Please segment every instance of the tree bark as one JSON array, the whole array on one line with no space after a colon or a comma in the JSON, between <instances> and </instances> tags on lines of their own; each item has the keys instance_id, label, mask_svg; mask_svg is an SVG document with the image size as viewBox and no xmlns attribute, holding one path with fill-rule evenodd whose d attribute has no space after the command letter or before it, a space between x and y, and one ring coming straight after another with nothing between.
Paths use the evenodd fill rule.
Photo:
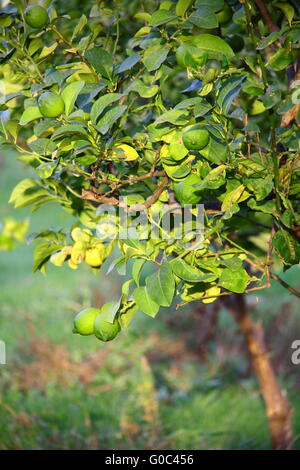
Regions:
<instances>
[{"instance_id":1,"label":"tree bark","mask_svg":"<svg viewBox=\"0 0 300 470\"><path fill-rule=\"evenodd\" d=\"M292 432L292 411L284 392L281 388L271 362L264 338L264 332L261 323L253 321L248 311L244 294L234 294L231 299L226 300L226 306L231 312L238 323L241 330L245 338L251 357L252 364L257 377L265 404L272 444L273 448L277 450L288 450L292 448L293 439Z\"/></svg>"}]
</instances>

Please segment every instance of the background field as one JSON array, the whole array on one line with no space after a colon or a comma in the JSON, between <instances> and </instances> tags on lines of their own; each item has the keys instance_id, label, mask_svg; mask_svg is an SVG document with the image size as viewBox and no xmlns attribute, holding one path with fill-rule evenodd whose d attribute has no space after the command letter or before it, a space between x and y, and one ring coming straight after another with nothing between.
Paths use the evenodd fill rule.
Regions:
<instances>
[{"instance_id":1,"label":"background field","mask_svg":"<svg viewBox=\"0 0 300 470\"><path fill-rule=\"evenodd\" d=\"M104 345L92 337L83 338L72 334L72 315L83 307L117 298L119 294L119 279L115 274L106 275L105 266L101 276L96 277L84 266L75 272L65 268L49 268L47 276L31 273L33 246L22 246L12 252L0 252L0 337L7 345L7 365L0 367L0 449L138 449L213 449L218 448L253 449L270 447L264 410L256 381L253 377L243 342L229 314L223 309L215 322L207 323L208 315L213 318L213 306L205 313L195 306L177 311L164 308L155 321L140 312L131 327L120 335L117 341ZM266 292L249 298L254 316L261 314L266 327L267 340L277 370L293 404L294 410L295 446L300 449L300 404L299 400L300 378L300 366L292 366L290 361L292 340L300 338L299 305L282 287L274 286ZM20 179L30 174L11 152L2 151L0 158L0 220L12 214L19 219L30 218L30 233L51 226L57 228L68 224L70 216L52 204L30 216L26 210L13 211L7 203L11 190ZM296 267L285 273L285 279L295 286L300 286L300 270Z\"/></svg>"}]
</instances>

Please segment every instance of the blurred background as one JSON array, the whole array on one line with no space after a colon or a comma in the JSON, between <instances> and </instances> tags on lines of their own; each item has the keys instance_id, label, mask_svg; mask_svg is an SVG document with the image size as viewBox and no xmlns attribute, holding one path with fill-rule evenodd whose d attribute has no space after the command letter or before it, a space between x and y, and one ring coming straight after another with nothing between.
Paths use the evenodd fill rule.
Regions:
<instances>
[{"instance_id":1,"label":"blurred background","mask_svg":"<svg viewBox=\"0 0 300 470\"><path fill-rule=\"evenodd\" d=\"M195 303L178 311L173 308L161 310L156 321L139 312L128 330L122 333L115 342L103 344L93 337L82 337L72 334L72 316L80 309L91 305L100 306L105 301L117 299L120 293L120 282L124 280L115 273L107 274L107 266L103 266L100 275L94 276L84 265L76 271L50 266L46 275L32 273L32 245L22 245L12 251L0 251L0 339L5 341L7 350L7 365L0 365L0 449L248 449L271 448L263 404L242 337L229 313L216 303L202 307ZM265 325L267 342L273 362L294 409L295 448L300 449L300 367L291 363L291 343L300 338L299 303L280 286L272 284L272 288L248 297L253 317L259 316ZM1 149L0 154L0 221L12 215L19 220L30 219L29 234L52 226L56 229L70 225L70 216L54 205L29 215L25 209L14 210L7 202L12 189L19 180L31 175L31 170L18 161L14 153ZM283 277L295 287L300 287L300 274L298 266L285 273Z\"/></svg>"}]
</instances>

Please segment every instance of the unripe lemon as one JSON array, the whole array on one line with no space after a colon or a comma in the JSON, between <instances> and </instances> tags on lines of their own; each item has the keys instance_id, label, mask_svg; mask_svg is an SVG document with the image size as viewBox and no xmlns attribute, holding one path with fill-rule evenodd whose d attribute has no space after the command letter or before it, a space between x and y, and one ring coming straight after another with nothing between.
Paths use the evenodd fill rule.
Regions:
<instances>
[{"instance_id":1,"label":"unripe lemon","mask_svg":"<svg viewBox=\"0 0 300 470\"><path fill-rule=\"evenodd\" d=\"M189 150L200 150L204 148L208 144L209 140L209 133L203 126L199 125L193 125L195 126L190 126L184 130L182 137L182 140L185 147Z\"/></svg>"},{"instance_id":2,"label":"unripe lemon","mask_svg":"<svg viewBox=\"0 0 300 470\"><path fill-rule=\"evenodd\" d=\"M106 342L114 339L120 331L121 330L120 325L117 319L115 319L113 323L108 322L105 315L101 313L96 317L94 324L94 333L97 338L102 341Z\"/></svg>"},{"instance_id":3,"label":"unripe lemon","mask_svg":"<svg viewBox=\"0 0 300 470\"><path fill-rule=\"evenodd\" d=\"M239 52L244 48L245 44L244 40L242 36L237 34L232 34L228 36L228 40L227 38L226 41L230 46L234 52Z\"/></svg>"},{"instance_id":4,"label":"unripe lemon","mask_svg":"<svg viewBox=\"0 0 300 470\"><path fill-rule=\"evenodd\" d=\"M83 335L89 335L93 334L94 330L94 323L97 316L100 312L100 309L94 308L90 307L92 308L87 308L76 314L75 318L74 316L73 332L76 333Z\"/></svg>"},{"instance_id":5,"label":"unripe lemon","mask_svg":"<svg viewBox=\"0 0 300 470\"><path fill-rule=\"evenodd\" d=\"M52 117L58 117L64 112L65 106L63 99L60 96L53 92L45 92L39 97L38 102L39 110L43 116L51 118Z\"/></svg>"},{"instance_id":6,"label":"unripe lemon","mask_svg":"<svg viewBox=\"0 0 300 470\"><path fill-rule=\"evenodd\" d=\"M89 265L93 267L97 267L101 265L103 263L104 253L104 249L105 249L104 245L99 243L97 246L88 249L85 254L85 262Z\"/></svg>"},{"instance_id":7,"label":"unripe lemon","mask_svg":"<svg viewBox=\"0 0 300 470\"><path fill-rule=\"evenodd\" d=\"M46 9L39 5L34 5L26 8L25 13L25 20L27 24L33 28L38 29L40 29L44 27L49 21L48 13L47 13Z\"/></svg>"}]
</instances>

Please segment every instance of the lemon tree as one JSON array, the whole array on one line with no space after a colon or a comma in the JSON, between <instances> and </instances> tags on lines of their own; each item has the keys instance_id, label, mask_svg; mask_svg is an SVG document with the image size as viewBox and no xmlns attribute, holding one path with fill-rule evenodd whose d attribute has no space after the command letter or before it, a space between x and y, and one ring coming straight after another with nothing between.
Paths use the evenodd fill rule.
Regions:
<instances>
[{"instance_id":1,"label":"lemon tree","mask_svg":"<svg viewBox=\"0 0 300 470\"><path fill-rule=\"evenodd\" d=\"M208 303L222 301L234 312L251 351L260 351L253 358L267 408L273 445L277 448L289 448L291 429L289 406L278 384L271 364L255 334L255 325L244 304L244 294L270 287L271 278L300 298L298 290L282 281L280 273L300 263L300 224L299 101L297 91L299 76L299 8L296 2L267 2L208 0L158 2L146 0L142 12L139 2L82 2L77 10L66 2L44 2L48 9L17 0L9 2L1 11L0 26L1 48L0 144L17 149L20 160L31 167L33 176L20 181L12 191L10 202L17 209L27 207L46 212L48 203L54 202L74 217L75 224L63 231L58 227L47 227L34 237L35 248L33 270L45 272L50 262L58 268L65 264L79 272L82 265L88 265L96 274L101 269L128 271L118 299L104 304L96 318L80 313L77 328L93 332L100 341L111 340L129 326L135 316L144 314L153 318L167 308L194 302ZM175 226L164 226L164 210L201 203L204 213L203 241L200 245L192 229L178 238ZM148 236L139 213L156 230L154 239ZM187 207L193 224L200 208ZM272 410L275 402L280 409L280 427ZM265 384L264 373L267 367L273 390ZM128 225L124 230L122 211L126 214Z\"/></svg>"}]
</instances>

